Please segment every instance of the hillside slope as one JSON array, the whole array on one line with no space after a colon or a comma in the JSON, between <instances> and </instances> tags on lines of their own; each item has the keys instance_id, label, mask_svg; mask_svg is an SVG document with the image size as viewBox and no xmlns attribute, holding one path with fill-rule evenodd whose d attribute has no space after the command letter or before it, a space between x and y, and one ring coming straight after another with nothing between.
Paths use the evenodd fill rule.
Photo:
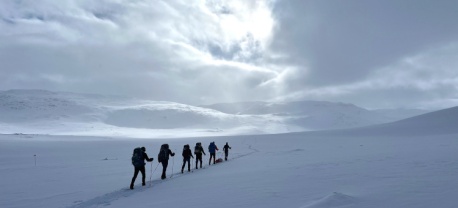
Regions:
<instances>
[{"instance_id":1,"label":"hillside slope","mask_svg":"<svg viewBox=\"0 0 458 208\"><path fill-rule=\"evenodd\" d=\"M219 104L205 106L195 106L171 102L144 100L126 97L62 92L55 92L40 90L10 90L0 92L0 133L13 133L75 135L105 135L118 136L127 135L139 137L163 136L174 137L220 135L281 133L304 131L352 128L390 122L411 115L413 111L405 110L398 110L398 113L388 115L387 111L372 111L350 104L315 101L307 101L280 103L254 102ZM178 129L182 133L176 134Z\"/></svg>"}]
</instances>

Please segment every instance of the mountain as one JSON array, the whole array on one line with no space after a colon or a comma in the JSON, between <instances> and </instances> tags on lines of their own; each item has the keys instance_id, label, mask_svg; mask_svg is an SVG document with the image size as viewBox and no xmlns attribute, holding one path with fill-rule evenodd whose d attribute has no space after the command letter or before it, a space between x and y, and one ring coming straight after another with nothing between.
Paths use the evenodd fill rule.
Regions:
<instances>
[{"instance_id":1,"label":"mountain","mask_svg":"<svg viewBox=\"0 0 458 208\"><path fill-rule=\"evenodd\" d=\"M127 97L61 92L54 92L42 90L10 90L0 92L0 127L1 133L77 134L90 135L130 135L135 134L139 137L150 137L155 135L168 136L188 136L185 134L198 135L223 135L235 133L252 133L261 134L294 131L293 127L287 127L278 117L271 115L234 115L220 112L216 110L172 102L145 100ZM182 129L184 134L177 135L177 129Z\"/></svg>"},{"instance_id":2,"label":"mountain","mask_svg":"<svg viewBox=\"0 0 458 208\"><path fill-rule=\"evenodd\" d=\"M362 127L348 129L334 130L319 133L321 134L332 135L344 134L357 136L362 135L370 136L377 135L383 135L390 136L394 135L399 136L415 136L438 135L456 134L458 131L457 125L458 121L458 106L449 108L432 112L397 121L388 123Z\"/></svg>"},{"instance_id":3,"label":"mountain","mask_svg":"<svg viewBox=\"0 0 458 208\"><path fill-rule=\"evenodd\" d=\"M359 127L391 122L430 112L425 110L411 109L391 109L369 110L362 108L352 104L338 103L322 101L298 101L296 102L250 102L228 103L221 103L210 105L206 105L201 107L214 109L223 112L233 114L243 114L258 115L269 114L282 116L288 125L299 126L305 129L312 130L338 129Z\"/></svg>"},{"instance_id":4,"label":"mountain","mask_svg":"<svg viewBox=\"0 0 458 208\"><path fill-rule=\"evenodd\" d=\"M127 97L61 92L54 92L42 90L9 90L0 92L0 133L27 133L77 135L115 135L119 136L132 135L139 137L170 136L190 136L281 133L316 130L351 128L391 122L424 112L401 109L394 113L387 113L391 110L372 111L350 104L319 101L281 102L258 102L226 103L203 106L195 106L172 102L145 100ZM177 135L177 129L182 132Z\"/></svg>"},{"instance_id":5,"label":"mountain","mask_svg":"<svg viewBox=\"0 0 458 208\"><path fill-rule=\"evenodd\" d=\"M367 127L368 130L372 129L376 130L380 132L390 132L404 134L416 134L420 135L425 134L451 134L458 133L458 128L456 124L458 124L458 106L454 107L432 112L417 116L386 124L379 125L371 127Z\"/></svg>"}]
</instances>

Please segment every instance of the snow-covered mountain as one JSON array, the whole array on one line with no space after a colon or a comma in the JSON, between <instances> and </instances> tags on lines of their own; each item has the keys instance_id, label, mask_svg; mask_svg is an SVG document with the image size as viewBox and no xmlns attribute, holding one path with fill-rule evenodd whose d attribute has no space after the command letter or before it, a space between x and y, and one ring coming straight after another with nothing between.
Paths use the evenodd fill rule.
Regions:
<instances>
[{"instance_id":1,"label":"snow-covered mountain","mask_svg":"<svg viewBox=\"0 0 458 208\"><path fill-rule=\"evenodd\" d=\"M410 135L431 135L450 134L454 134L458 133L458 106L454 107L432 112L413 117L390 123L364 127L357 129L351 130L353 131L362 133L365 132L371 134L387 134Z\"/></svg>"},{"instance_id":2,"label":"snow-covered mountain","mask_svg":"<svg viewBox=\"0 0 458 208\"><path fill-rule=\"evenodd\" d=\"M112 135L120 136L127 135L137 135L137 137L172 136L197 136L220 135L280 133L314 130L336 129L358 127L391 122L423 113L426 111L398 110L390 115L389 110L379 111L371 111L349 104L315 101L307 101L283 103L253 102L218 104L203 106L195 106L171 102L144 100L126 97L46 91L42 90L9 90L0 92L0 133L25 133L48 134L85 135L103 135L110 131ZM183 134L176 135L177 129L181 129Z\"/></svg>"},{"instance_id":3,"label":"snow-covered mountain","mask_svg":"<svg viewBox=\"0 0 458 208\"><path fill-rule=\"evenodd\" d=\"M299 126L305 129L312 130L322 130L333 129L350 128L391 122L419 115L429 112L430 111L415 109L390 109L368 110L352 104L327 102L323 101L299 101L295 102L251 102L229 103L222 103L203 106L204 107L214 109L223 112L233 114L245 114L256 115L269 114L281 116L285 118L284 122L290 125Z\"/></svg>"}]
</instances>

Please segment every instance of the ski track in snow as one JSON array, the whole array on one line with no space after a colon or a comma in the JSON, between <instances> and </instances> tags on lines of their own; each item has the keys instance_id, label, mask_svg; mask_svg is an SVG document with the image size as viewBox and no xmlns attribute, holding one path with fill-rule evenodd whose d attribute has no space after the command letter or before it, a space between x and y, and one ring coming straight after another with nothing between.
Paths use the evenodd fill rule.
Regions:
<instances>
[{"instance_id":1,"label":"ski track in snow","mask_svg":"<svg viewBox=\"0 0 458 208\"><path fill-rule=\"evenodd\" d=\"M111 205L111 202L118 200L122 198L131 196L138 192L142 192L154 187L156 185L161 184L168 181L173 179L182 177L190 173L184 171L184 174L178 174L181 172L173 172L171 176L164 180L159 179L146 182L146 186L141 186L141 184L137 184L133 190L131 190L128 188L123 188L119 190L114 191L101 196L96 197L85 201L80 200L74 201L74 205L67 206L67 208L85 208L92 207L107 206ZM223 162L224 163L254 154L260 151L252 147L252 145L248 145L248 149L252 151L247 153L234 156L231 160ZM199 171L207 168L212 166L205 165L201 168L196 170L192 170L192 172Z\"/></svg>"},{"instance_id":2,"label":"ski track in snow","mask_svg":"<svg viewBox=\"0 0 458 208\"><path fill-rule=\"evenodd\" d=\"M351 196L346 195L342 193L336 192L333 193L322 198L309 204L302 207L300 208L323 208L342 207L347 207L356 203L357 202L355 198Z\"/></svg>"}]
</instances>

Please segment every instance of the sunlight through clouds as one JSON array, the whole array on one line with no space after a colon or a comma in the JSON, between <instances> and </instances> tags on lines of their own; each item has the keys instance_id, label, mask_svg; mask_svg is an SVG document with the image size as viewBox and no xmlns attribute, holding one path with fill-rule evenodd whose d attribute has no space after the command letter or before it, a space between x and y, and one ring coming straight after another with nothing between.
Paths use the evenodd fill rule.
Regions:
<instances>
[{"instance_id":1,"label":"sunlight through clouds","mask_svg":"<svg viewBox=\"0 0 458 208\"><path fill-rule=\"evenodd\" d=\"M401 99L404 107L412 99L410 106L414 106L422 99L447 99L457 91L454 82L457 76L455 58L450 58L458 49L451 44L458 41L458 29L456 22L458 5L452 2L433 3L422 1L412 7L409 3L396 1L370 2L352 1L348 2L261 0L246 1L200 0L193 1L179 0L80 0L42 0L0 1L0 90L17 89L40 89L125 95L193 104L262 100L308 100L343 101L370 107L381 107L376 100L393 100L393 106ZM406 91L406 96L395 95L392 91ZM25 82L21 78L27 77L31 81ZM421 91L428 91L429 98Z\"/></svg>"}]
</instances>

